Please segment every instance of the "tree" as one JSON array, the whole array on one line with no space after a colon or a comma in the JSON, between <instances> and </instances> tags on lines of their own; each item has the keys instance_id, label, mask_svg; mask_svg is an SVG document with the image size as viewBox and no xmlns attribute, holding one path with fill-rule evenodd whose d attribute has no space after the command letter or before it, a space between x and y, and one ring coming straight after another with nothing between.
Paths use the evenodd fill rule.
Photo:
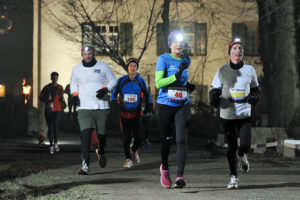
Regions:
<instances>
[{"instance_id":1,"label":"tree","mask_svg":"<svg viewBox=\"0 0 300 200\"><path fill-rule=\"evenodd\" d=\"M126 66L126 60L133 55L133 48L135 51L134 53L139 60L141 60L150 43L155 32L155 26L163 7L158 5L156 0L148 0L146 4L143 4L143 12L138 11L137 0L133 1L120 1L116 0L108 1L101 0L97 1L67 0L63 0L59 2L53 2L58 4L51 8L50 2L43 2L47 18L48 24L61 35L66 39L78 43L92 43L96 48L96 55L108 56L112 61L121 66L127 71ZM135 22L133 26L133 21Z\"/></svg>"},{"instance_id":2,"label":"tree","mask_svg":"<svg viewBox=\"0 0 300 200\"><path fill-rule=\"evenodd\" d=\"M299 74L297 62L296 45L295 26L294 22L295 2L294 0L257 0L259 15L260 52L261 57L263 64L264 78L263 85L266 101L267 110L269 118L269 126L276 126L287 127L299 124L300 101L299 90Z\"/></svg>"}]
</instances>

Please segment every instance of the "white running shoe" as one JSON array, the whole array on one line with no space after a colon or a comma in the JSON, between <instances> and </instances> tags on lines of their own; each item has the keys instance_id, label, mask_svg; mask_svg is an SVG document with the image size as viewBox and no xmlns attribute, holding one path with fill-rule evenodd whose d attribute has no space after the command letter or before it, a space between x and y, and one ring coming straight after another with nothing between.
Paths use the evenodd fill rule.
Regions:
<instances>
[{"instance_id":1,"label":"white running shoe","mask_svg":"<svg viewBox=\"0 0 300 200\"><path fill-rule=\"evenodd\" d=\"M227 185L227 189L237 189L238 187L238 179L235 175L231 175L229 184Z\"/></svg>"},{"instance_id":2,"label":"white running shoe","mask_svg":"<svg viewBox=\"0 0 300 200\"><path fill-rule=\"evenodd\" d=\"M50 147L50 154L54 154L54 146L52 144Z\"/></svg>"},{"instance_id":3,"label":"white running shoe","mask_svg":"<svg viewBox=\"0 0 300 200\"><path fill-rule=\"evenodd\" d=\"M59 152L60 150L60 149L57 143L55 143L54 147L56 152Z\"/></svg>"},{"instance_id":4,"label":"white running shoe","mask_svg":"<svg viewBox=\"0 0 300 200\"><path fill-rule=\"evenodd\" d=\"M130 159L126 159L125 164L124 163L123 168L131 168L133 165L132 161Z\"/></svg>"},{"instance_id":5,"label":"white running shoe","mask_svg":"<svg viewBox=\"0 0 300 200\"><path fill-rule=\"evenodd\" d=\"M247 158L247 154L245 154L241 157L237 157L239 158L239 167L241 171L248 172L250 168L250 164Z\"/></svg>"},{"instance_id":6,"label":"white running shoe","mask_svg":"<svg viewBox=\"0 0 300 200\"><path fill-rule=\"evenodd\" d=\"M139 151L137 151L133 153L134 160L136 163L140 163L140 158L138 152Z\"/></svg>"}]
</instances>

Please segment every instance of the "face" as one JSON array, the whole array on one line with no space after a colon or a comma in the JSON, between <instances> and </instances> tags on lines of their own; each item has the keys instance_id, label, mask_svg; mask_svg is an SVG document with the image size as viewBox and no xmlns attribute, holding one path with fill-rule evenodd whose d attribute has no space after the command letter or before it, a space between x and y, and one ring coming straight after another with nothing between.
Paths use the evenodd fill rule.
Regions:
<instances>
[{"instance_id":1,"label":"face","mask_svg":"<svg viewBox=\"0 0 300 200\"><path fill-rule=\"evenodd\" d=\"M53 75L55 76L51 77L51 79L53 83L57 83L58 79L58 76L57 75Z\"/></svg>"},{"instance_id":2,"label":"face","mask_svg":"<svg viewBox=\"0 0 300 200\"><path fill-rule=\"evenodd\" d=\"M82 54L83 60L87 63L88 63L92 61L94 57L94 55L92 51L84 51Z\"/></svg>"},{"instance_id":3,"label":"face","mask_svg":"<svg viewBox=\"0 0 300 200\"><path fill-rule=\"evenodd\" d=\"M175 41L173 42L172 43L170 47L171 51L171 53L172 55L180 57L183 53L184 48L184 44L181 40L181 42Z\"/></svg>"},{"instance_id":4,"label":"face","mask_svg":"<svg viewBox=\"0 0 300 200\"><path fill-rule=\"evenodd\" d=\"M232 63L236 64L241 61L242 61L244 53L244 50L242 45L240 44L237 44L233 45L230 51L230 56Z\"/></svg>"},{"instance_id":5,"label":"face","mask_svg":"<svg viewBox=\"0 0 300 200\"><path fill-rule=\"evenodd\" d=\"M131 74L136 74L137 70L137 64L133 62L131 62L130 64L129 62L128 69L128 73Z\"/></svg>"}]
</instances>

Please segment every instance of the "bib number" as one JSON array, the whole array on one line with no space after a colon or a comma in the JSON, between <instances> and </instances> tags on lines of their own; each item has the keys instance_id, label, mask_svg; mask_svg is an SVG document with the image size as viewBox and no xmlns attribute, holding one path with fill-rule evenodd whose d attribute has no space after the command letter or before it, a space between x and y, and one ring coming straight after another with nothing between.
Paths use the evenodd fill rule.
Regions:
<instances>
[{"instance_id":1,"label":"bib number","mask_svg":"<svg viewBox=\"0 0 300 200\"><path fill-rule=\"evenodd\" d=\"M245 101L246 93L246 89L244 88L230 88L230 92L232 99L233 102L240 103Z\"/></svg>"},{"instance_id":2,"label":"bib number","mask_svg":"<svg viewBox=\"0 0 300 200\"><path fill-rule=\"evenodd\" d=\"M182 102L187 100L187 92L186 90L174 89L168 89L168 100L174 102L178 102L182 103Z\"/></svg>"},{"instance_id":3,"label":"bib number","mask_svg":"<svg viewBox=\"0 0 300 200\"><path fill-rule=\"evenodd\" d=\"M137 102L137 94L125 94L124 97L124 102L130 104L136 104Z\"/></svg>"}]
</instances>

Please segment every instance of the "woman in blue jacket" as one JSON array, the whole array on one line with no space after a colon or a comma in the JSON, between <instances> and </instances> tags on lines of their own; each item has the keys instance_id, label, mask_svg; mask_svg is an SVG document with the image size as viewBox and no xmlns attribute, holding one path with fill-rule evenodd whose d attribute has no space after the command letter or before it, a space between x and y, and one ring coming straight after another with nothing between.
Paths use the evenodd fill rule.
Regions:
<instances>
[{"instance_id":1,"label":"woman in blue jacket","mask_svg":"<svg viewBox=\"0 0 300 200\"><path fill-rule=\"evenodd\" d=\"M175 30L168 35L168 42L169 52L165 53L159 57L156 66L156 81L155 79L156 88L160 90L157 98L156 115L157 120L161 134L162 141L161 146L161 156L162 162L160 166L161 177L160 180L163 187L167 188L171 188L171 181L169 172L168 159L171 143L171 136L172 124L175 122L177 151L177 174L174 187L177 188L183 188L185 185L184 171L187 155L187 148L188 128L190 117L190 105L189 92L191 92L195 89L195 85L188 83L189 72L189 68L191 61L189 57L184 55L183 51L184 49L183 34L180 32Z\"/></svg>"}]
</instances>

